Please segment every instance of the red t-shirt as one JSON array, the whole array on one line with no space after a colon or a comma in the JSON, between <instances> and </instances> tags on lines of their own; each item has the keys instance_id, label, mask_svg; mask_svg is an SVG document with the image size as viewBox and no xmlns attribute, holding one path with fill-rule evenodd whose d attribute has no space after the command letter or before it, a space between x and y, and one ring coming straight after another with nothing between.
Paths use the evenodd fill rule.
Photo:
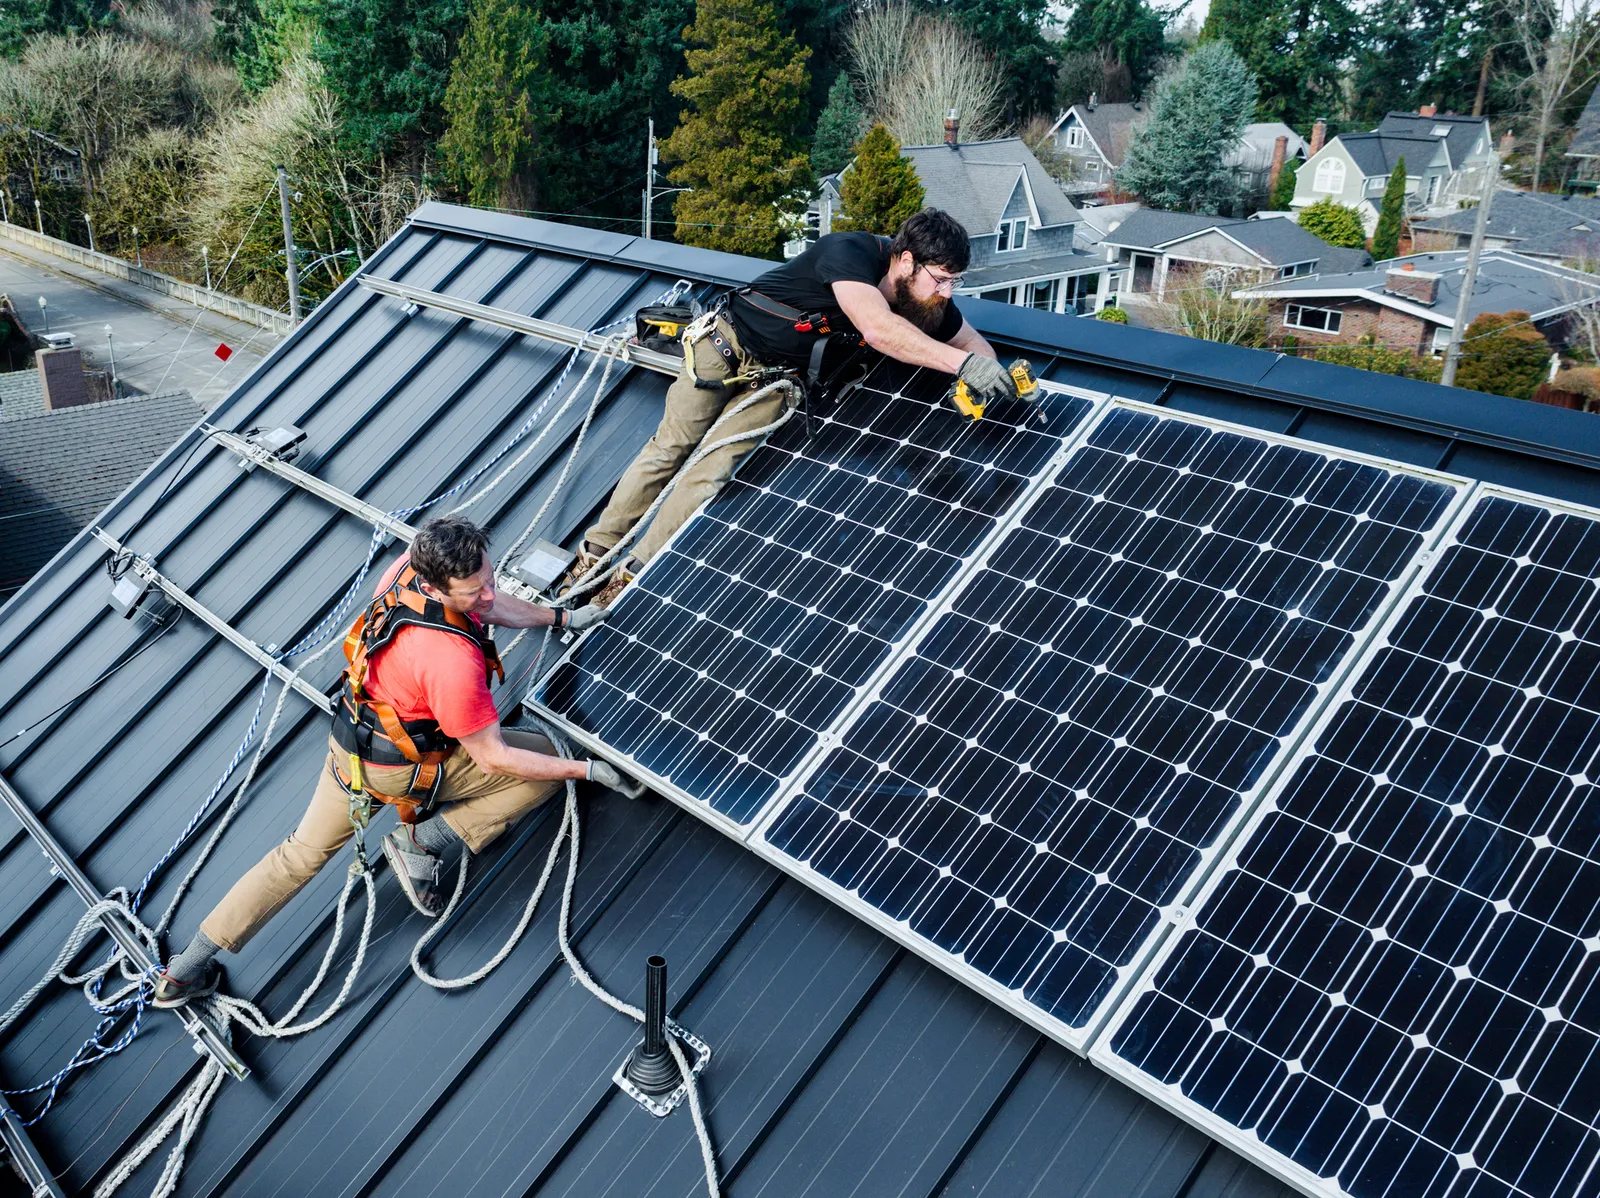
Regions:
<instances>
[{"instance_id":1,"label":"red t-shirt","mask_svg":"<svg viewBox=\"0 0 1600 1198\"><path fill-rule=\"evenodd\" d=\"M370 664L367 683L369 693L392 706L402 720L429 718L436 720L445 735L457 740L483 729L500 718L487 684L483 653L462 636L435 629L413 626L402 628ZM380 594L389 587L409 557L405 554L386 570L373 594ZM481 627L481 621L474 615L468 617Z\"/></svg>"}]
</instances>

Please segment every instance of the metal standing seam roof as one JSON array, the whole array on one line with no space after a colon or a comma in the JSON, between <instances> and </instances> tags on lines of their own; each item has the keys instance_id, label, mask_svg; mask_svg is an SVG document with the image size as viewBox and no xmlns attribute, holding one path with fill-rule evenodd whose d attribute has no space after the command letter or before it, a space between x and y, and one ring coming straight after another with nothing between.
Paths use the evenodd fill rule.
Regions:
<instances>
[{"instance_id":1,"label":"metal standing seam roof","mask_svg":"<svg viewBox=\"0 0 1600 1198\"><path fill-rule=\"evenodd\" d=\"M672 1013L716 1050L703 1088L726 1184L740 1195L943 1194L1275 1198L1288 1192L1263 1174L665 802L589 794L573 924L576 947L603 983L635 995L641 957L662 951L673 965ZM609 1084L637 1031L565 979L548 905L508 965L466 993L440 994L414 982L406 958L423 924L381 878L373 948L348 1009L300 1040L242 1043L254 1077L226 1087L191 1148L180 1194L695 1194L703 1182L687 1117L651 1120ZM968 317L1006 353L1026 353L1045 377L1584 502L1600 502L1600 433L1584 414L980 301L963 301ZM406 505L457 481L514 427L561 367L557 348L346 287L327 300L212 416L224 428L294 421L309 433L297 465L382 507ZM239 651L185 620L140 664L33 734L0 749L0 769L100 887L131 883L171 841L236 746L262 681ZM259 643L283 644L307 630L345 587L369 540L365 524L261 470L246 473L221 449L203 449L160 501L192 433L106 511L102 523ZM745 282L767 263L430 203L364 268L374 274L579 326L610 321L684 277L701 284ZM105 609L104 551L81 535L0 612L0 727L36 720L137 644L137 630ZM153 1012L133 1045L75 1080L32 1134L71 1192L88 1189L178 1092L196 1064L177 1022ZM325 745L325 716L292 695L276 742L238 819L177 915L175 939L185 938L220 893L297 819ZM433 962L437 971L463 972L487 958L513 924L542 864L553 821L536 815L487 852ZM18 830L0 840L0 970L19 989L42 972L82 910ZM655 422L664 381L633 371L617 376L598 408L569 485L540 534L570 544ZM344 871L329 868L230 965L229 987L280 1013L316 967ZM0 1080L10 1088L49 1076L94 1023L82 995L58 986L0 1047ZM503 544L528 521L557 474L582 417L572 409L509 484L474 510ZM159 913L195 850L191 844L146 906ZM334 666L325 658L307 676L330 686ZM157 1166L148 1162L129 1186L147 1189ZM507 662L513 680L528 660L521 650Z\"/></svg>"}]
</instances>

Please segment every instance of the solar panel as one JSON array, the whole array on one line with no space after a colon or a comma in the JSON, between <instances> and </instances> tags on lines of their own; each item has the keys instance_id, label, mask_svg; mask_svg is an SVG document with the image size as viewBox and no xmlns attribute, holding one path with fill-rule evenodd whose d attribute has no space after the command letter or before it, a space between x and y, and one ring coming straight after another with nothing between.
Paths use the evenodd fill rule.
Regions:
<instances>
[{"instance_id":1,"label":"solar panel","mask_svg":"<svg viewBox=\"0 0 1600 1198\"><path fill-rule=\"evenodd\" d=\"M623 754L639 774L703 813L742 827L752 821L878 671L892 651L1063 448L1094 402L1053 388L1038 402L999 406L974 423L942 400L950 376L884 363L808 432L804 418L793 418L747 458L733 479L649 564L615 606L613 619L580 642L531 697L532 706L554 716L581 741Z\"/></svg>"},{"instance_id":2,"label":"solar panel","mask_svg":"<svg viewBox=\"0 0 1600 1198\"><path fill-rule=\"evenodd\" d=\"M1340 692L1299 758L1208 883L1189 926L1172 938L1094 1052L1099 1061L1311 1193L1414 1198L1572 1198L1600 1193L1600 811L1600 514L1485 487Z\"/></svg>"},{"instance_id":3,"label":"solar panel","mask_svg":"<svg viewBox=\"0 0 1600 1198\"><path fill-rule=\"evenodd\" d=\"M866 703L841 738L760 833L798 875L1067 1043L1082 1046L1095 1013L1133 972L1163 916L1179 902L1354 648L1412 570L1418 554L1460 492L1455 482L1115 400Z\"/></svg>"}]
</instances>

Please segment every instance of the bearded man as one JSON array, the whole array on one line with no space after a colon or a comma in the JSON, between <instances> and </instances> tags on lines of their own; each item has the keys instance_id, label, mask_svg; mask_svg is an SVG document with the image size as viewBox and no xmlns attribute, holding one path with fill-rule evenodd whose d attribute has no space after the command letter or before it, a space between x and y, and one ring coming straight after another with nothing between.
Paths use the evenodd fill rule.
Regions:
<instances>
[{"instance_id":1,"label":"bearded man","mask_svg":"<svg viewBox=\"0 0 1600 1198\"><path fill-rule=\"evenodd\" d=\"M899 361L948 373L968 383L978 404L1017 397L1016 384L987 341L965 320L951 299L970 260L967 231L946 212L928 207L907 219L892 239L867 232L826 234L799 256L733 293L714 319L697 322L685 339L685 367L667 392L664 416L654 435L623 474L599 520L587 531L574 578L615 547L642 517L723 413L740 402L758 382L720 383L775 367L790 367L815 383L821 358L820 339L836 335ZM752 437L715 449L690 468L668 496L622 566L592 602L606 606L692 514L722 487L760 438ZM788 398L779 388L717 426L711 442L765 427L778 419Z\"/></svg>"}]
</instances>

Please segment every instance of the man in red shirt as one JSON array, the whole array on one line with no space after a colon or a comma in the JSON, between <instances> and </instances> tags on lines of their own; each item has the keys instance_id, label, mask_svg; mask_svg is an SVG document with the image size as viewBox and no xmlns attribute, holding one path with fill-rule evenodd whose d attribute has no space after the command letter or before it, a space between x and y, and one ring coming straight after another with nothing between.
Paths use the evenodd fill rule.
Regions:
<instances>
[{"instance_id":1,"label":"man in red shirt","mask_svg":"<svg viewBox=\"0 0 1600 1198\"><path fill-rule=\"evenodd\" d=\"M503 728L487 682L499 661L481 626L587 628L606 618L605 610L590 606L570 612L536 605L497 591L484 531L453 515L431 521L420 530L408 554L388 568L376 590L377 598L346 643L353 660L335 716L335 737L311 801L295 832L242 877L203 922L189 946L171 960L158 981L152 1005L171 1008L215 992L220 978L217 951L237 951L351 839L351 789L396 805L407 822L442 804L443 812L400 825L383 839L383 852L413 907L435 918L447 903L440 884L442 855L458 846L478 854L523 815L556 791L565 779L589 779L636 796L643 789L605 762L559 758L546 737ZM417 781L437 776L431 795L423 795Z\"/></svg>"}]
</instances>

